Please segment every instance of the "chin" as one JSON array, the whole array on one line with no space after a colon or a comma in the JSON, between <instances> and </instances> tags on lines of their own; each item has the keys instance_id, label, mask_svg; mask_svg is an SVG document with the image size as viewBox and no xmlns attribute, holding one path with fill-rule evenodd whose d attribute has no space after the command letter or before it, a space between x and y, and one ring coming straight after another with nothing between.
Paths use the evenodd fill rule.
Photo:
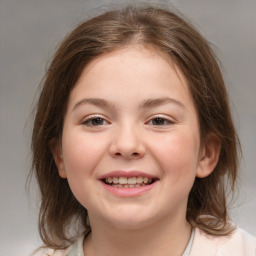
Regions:
<instances>
[{"instance_id":1,"label":"chin","mask_svg":"<svg viewBox=\"0 0 256 256\"><path fill-rule=\"evenodd\" d=\"M111 221L111 226L116 229L126 231L131 231L135 230L142 229L150 225L150 221L142 221L138 219L132 218L123 218L122 220L120 219Z\"/></svg>"},{"instance_id":2,"label":"chin","mask_svg":"<svg viewBox=\"0 0 256 256\"><path fill-rule=\"evenodd\" d=\"M109 216L105 216L105 220L111 225L111 227L121 230L137 230L152 225L152 223L157 220L156 219L152 214L147 213L143 213L141 210L139 211L123 210L122 212L121 210L116 212L118 214L110 214Z\"/></svg>"}]
</instances>

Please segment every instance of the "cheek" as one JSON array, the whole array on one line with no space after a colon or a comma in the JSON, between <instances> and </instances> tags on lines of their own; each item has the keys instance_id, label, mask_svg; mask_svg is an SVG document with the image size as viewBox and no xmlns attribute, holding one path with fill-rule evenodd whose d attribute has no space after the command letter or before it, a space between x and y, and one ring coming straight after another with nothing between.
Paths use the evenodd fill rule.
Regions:
<instances>
[{"instance_id":1,"label":"cheek","mask_svg":"<svg viewBox=\"0 0 256 256\"><path fill-rule=\"evenodd\" d=\"M94 138L94 136L87 136L82 132L77 132L69 133L69 136L64 136L63 143L63 151L64 163L67 175L70 180L74 175L85 176L92 175L94 170L99 162L102 155L105 147L104 145L104 141L99 138Z\"/></svg>"},{"instance_id":2,"label":"cheek","mask_svg":"<svg viewBox=\"0 0 256 256\"><path fill-rule=\"evenodd\" d=\"M182 178L183 179L187 177L190 178L195 176L196 171L198 162L199 146L199 141L197 137L190 134L181 133L179 134L173 134L167 138L166 138L160 143L156 143L154 147L154 154L156 155L156 159L159 159L159 163L166 176L172 176L172 180L175 182Z\"/></svg>"},{"instance_id":3,"label":"cheek","mask_svg":"<svg viewBox=\"0 0 256 256\"><path fill-rule=\"evenodd\" d=\"M101 140L94 139L86 136L83 134L75 133L73 137L71 133L69 133L69 136L64 138L62 142L64 163L66 173L68 182L71 190L74 195L79 202L87 209L90 204L90 198L93 198L95 196L92 192L94 183L96 179L96 175L95 171L97 167L100 162L105 147L104 146Z\"/></svg>"}]
</instances>

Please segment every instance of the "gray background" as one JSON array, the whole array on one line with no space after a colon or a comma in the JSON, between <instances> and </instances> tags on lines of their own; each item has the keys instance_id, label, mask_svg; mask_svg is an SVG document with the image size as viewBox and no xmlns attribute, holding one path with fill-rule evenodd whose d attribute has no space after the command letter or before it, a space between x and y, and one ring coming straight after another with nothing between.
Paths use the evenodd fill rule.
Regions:
<instances>
[{"instance_id":1,"label":"gray background","mask_svg":"<svg viewBox=\"0 0 256 256\"><path fill-rule=\"evenodd\" d=\"M40 243L37 232L37 216L36 189L33 185L29 196L25 191L25 182L29 169L30 159L29 148L31 129L31 120L29 116L36 98L35 94L39 83L43 76L47 64L61 39L81 20L99 11L98 7L116 3L126 3L130 1L62 0L0 0L0 125L0 249L0 256L25 256ZM237 129L241 139L244 156L241 165L241 188L240 193L233 206L232 215L237 224L256 236L256 167L255 147L256 143L256 85L256 0L224 0L220 1L208 0L177 0L175 1L161 1L165 3L169 2L190 18L208 40L213 43L216 52L224 67L224 74L232 101L232 106Z\"/></svg>"}]
</instances>

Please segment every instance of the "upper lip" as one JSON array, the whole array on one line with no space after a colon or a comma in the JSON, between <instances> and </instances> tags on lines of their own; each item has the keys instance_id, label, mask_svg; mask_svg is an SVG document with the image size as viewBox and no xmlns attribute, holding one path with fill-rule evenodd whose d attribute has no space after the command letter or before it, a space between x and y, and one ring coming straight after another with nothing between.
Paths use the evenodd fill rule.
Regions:
<instances>
[{"instance_id":1,"label":"upper lip","mask_svg":"<svg viewBox=\"0 0 256 256\"><path fill-rule=\"evenodd\" d=\"M125 177L129 178L130 177L145 177L149 178L156 179L157 177L147 173L141 171L135 170L128 171L122 170L116 170L107 173L100 176L99 179L105 179L109 177Z\"/></svg>"}]
</instances>

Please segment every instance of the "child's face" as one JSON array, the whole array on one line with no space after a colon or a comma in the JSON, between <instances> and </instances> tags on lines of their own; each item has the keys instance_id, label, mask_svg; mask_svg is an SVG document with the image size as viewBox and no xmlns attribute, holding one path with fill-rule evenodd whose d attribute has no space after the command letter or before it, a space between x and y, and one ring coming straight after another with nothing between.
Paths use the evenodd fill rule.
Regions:
<instances>
[{"instance_id":1,"label":"child's face","mask_svg":"<svg viewBox=\"0 0 256 256\"><path fill-rule=\"evenodd\" d=\"M60 176L67 179L74 195L83 206L87 208L91 223L103 223L122 228L136 228L154 223L160 220L180 218L185 219L187 199L196 175L204 176L204 156L200 152L200 139L198 119L194 104L183 75L171 61L161 57L157 52L140 47L129 47L100 57L89 64L84 70L76 86L71 92L64 122L61 153L56 148L53 150ZM133 183L128 185L112 186L111 179L120 184ZM153 178L153 183L148 185L148 178ZM105 178L110 178L109 184L105 184Z\"/></svg>"}]
</instances>

